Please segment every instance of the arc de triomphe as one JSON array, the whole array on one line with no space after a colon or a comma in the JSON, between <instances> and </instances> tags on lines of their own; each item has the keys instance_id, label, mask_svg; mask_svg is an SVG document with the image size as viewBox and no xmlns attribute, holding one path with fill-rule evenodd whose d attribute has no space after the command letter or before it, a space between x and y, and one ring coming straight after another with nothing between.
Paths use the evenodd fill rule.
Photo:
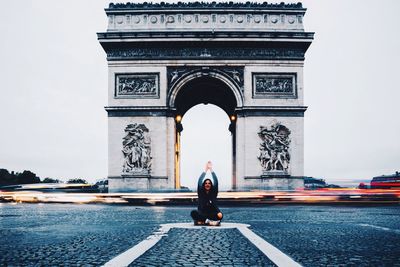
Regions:
<instances>
[{"instance_id":1,"label":"arc de triomphe","mask_svg":"<svg viewBox=\"0 0 400 267\"><path fill-rule=\"evenodd\" d=\"M232 121L229 128L232 134L232 183L233 189L293 189L303 186L304 144L304 133L303 74L304 56L313 39L313 33L304 31L303 20L306 10L301 4L232 3L211 3L111 4L105 10L108 17L108 27L106 32L98 33L99 42L107 54L109 82L108 87L108 150L109 192L126 192L131 191L180 189L180 143L181 119L190 108L200 103L212 103L223 109Z\"/></svg>"}]
</instances>

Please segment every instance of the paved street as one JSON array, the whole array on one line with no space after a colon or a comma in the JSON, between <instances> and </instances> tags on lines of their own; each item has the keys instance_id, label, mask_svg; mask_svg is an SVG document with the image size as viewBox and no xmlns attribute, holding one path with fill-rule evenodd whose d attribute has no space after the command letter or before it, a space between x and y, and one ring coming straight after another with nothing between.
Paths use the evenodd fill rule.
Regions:
<instances>
[{"instance_id":1,"label":"paved street","mask_svg":"<svg viewBox=\"0 0 400 267\"><path fill-rule=\"evenodd\" d=\"M190 222L189 212L195 207L143 207L108 205L47 204L16 204L2 203L0 207L0 266L100 266L146 239L159 229L161 224ZM306 266L400 266L400 206L366 207L322 206L283 206L243 207L222 207L225 216L223 222L232 222L250 225L249 229L300 264ZM274 266L269 259L236 229L226 229L212 230L201 227L197 229L185 229L173 228L156 244L133 262L131 266L167 265L188 266Z\"/></svg>"},{"instance_id":2,"label":"paved street","mask_svg":"<svg viewBox=\"0 0 400 267\"><path fill-rule=\"evenodd\" d=\"M235 229L213 230L202 228L197 230L189 229L174 229L169 232L167 238L165 238L150 250L136 260L131 266L171 266L177 264L181 266L196 266L200 265L207 266L275 266L262 253Z\"/></svg>"}]
</instances>

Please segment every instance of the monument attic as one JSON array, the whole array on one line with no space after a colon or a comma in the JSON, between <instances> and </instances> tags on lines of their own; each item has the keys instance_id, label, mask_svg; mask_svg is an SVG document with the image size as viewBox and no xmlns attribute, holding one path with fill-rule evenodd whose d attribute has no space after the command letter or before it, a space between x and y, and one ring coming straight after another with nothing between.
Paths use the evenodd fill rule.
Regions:
<instances>
[{"instance_id":1,"label":"monument attic","mask_svg":"<svg viewBox=\"0 0 400 267\"><path fill-rule=\"evenodd\" d=\"M158 4L144 3L111 4L105 9L108 19L107 32L98 33L98 39L107 55L109 80L108 87L108 148L109 192L180 189L180 138L182 116L192 107L201 103L212 103L224 110L231 121L229 129L232 137L232 189L291 189L303 187L304 157L304 115L306 108L303 103L303 69L305 53L313 39L313 33L304 31L303 20L306 10L301 4L235 3L162 3Z\"/></svg>"}]
</instances>

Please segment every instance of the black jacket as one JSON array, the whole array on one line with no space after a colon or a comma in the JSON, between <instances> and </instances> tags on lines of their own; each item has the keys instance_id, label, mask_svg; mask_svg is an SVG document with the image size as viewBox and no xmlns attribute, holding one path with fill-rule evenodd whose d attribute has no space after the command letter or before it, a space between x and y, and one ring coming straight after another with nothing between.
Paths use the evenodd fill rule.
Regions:
<instances>
[{"instance_id":1,"label":"black jacket","mask_svg":"<svg viewBox=\"0 0 400 267\"><path fill-rule=\"evenodd\" d=\"M216 174L213 172L211 172L212 176L211 178L207 178L205 177L206 173L204 171L199 178L198 181L198 186L197 190L198 196L198 211L204 214L215 213L219 213L220 211L218 207L217 206L218 184L218 180ZM205 180L210 179L212 184L212 187L208 195L205 191L203 186L205 181Z\"/></svg>"}]
</instances>

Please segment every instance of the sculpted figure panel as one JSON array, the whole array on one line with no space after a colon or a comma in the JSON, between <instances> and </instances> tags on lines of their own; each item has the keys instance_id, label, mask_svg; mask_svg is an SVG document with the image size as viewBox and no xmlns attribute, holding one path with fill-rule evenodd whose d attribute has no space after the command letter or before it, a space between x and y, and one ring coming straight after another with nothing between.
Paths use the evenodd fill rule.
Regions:
<instances>
[{"instance_id":1,"label":"sculpted figure panel","mask_svg":"<svg viewBox=\"0 0 400 267\"><path fill-rule=\"evenodd\" d=\"M296 81L296 73L254 73L253 76L253 98L297 98Z\"/></svg>"},{"instance_id":2,"label":"sculpted figure panel","mask_svg":"<svg viewBox=\"0 0 400 267\"><path fill-rule=\"evenodd\" d=\"M129 124L125 129L126 136L123 139L123 147L122 152L124 156L124 161L122 173L130 175L139 174L149 174L151 169L151 150L149 132L148 128L143 124L133 123L135 124Z\"/></svg>"},{"instance_id":3,"label":"sculpted figure panel","mask_svg":"<svg viewBox=\"0 0 400 267\"><path fill-rule=\"evenodd\" d=\"M268 129L268 127L260 126L260 130L258 134L262 141L260 145L260 153L258 157L262 167L264 173L280 171L288 175L288 171L290 163L290 155L289 151L290 139L290 130L285 126L278 122L274 122Z\"/></svg>"},{"instance_id":4,"label":"sculpted figure panel","mask_svg":"<svg viewBox=\"0 0 400 267\"><path fill-rule=\"evenodd\" d=\"M158 74L116 74L116 89L115 96L118 98L159 98L159 89Z\"/></svg>"}]
</instances>

